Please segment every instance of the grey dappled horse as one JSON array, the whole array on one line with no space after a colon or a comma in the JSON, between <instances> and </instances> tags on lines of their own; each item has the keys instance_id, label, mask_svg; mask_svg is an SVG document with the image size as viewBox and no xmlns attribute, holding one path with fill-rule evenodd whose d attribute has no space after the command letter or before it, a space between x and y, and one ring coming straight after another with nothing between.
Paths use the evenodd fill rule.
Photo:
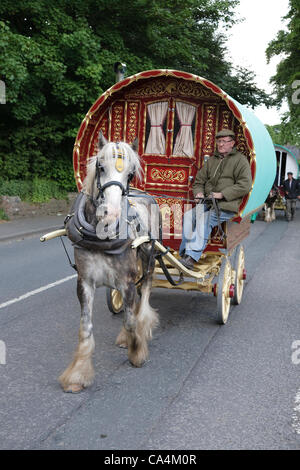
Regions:
<instances>
[{"instance_id":1,"label":"grey dappled horse","mask_svg":"<svg viewBox=\"0 0 300 470\"><path fill-rule=\"evenodd\" d=\"M81 308L81 316L79 334L79 342L72 362L59 378L64 391L76 393L92 383L94 375L92 360L94 345L92 314L95 289L104 285L118 290L122 294L124 310L123 326L116 340L117 345L128 348L128 359L136 367L142 366L148 355L148 341L152 335L152 330L158 322L157 312L151 308L149 301L154 263L150 241L133 250L130 240L150 232L149 223L157 230L159 222L159 207L152 198L144 193L132 190L128 196L129 181L135 174L138 179L142 174L136 143L131 146L125 143L108 143L101 134L99 140L99 153L89 161L87 172L79 205L75 211L75 216L70 214L70 220L76 222L76 218L83 218L85 227L93 232L93 237L85 239L80 232L84 228L67 223L66 227L68 236L75 243L74 253L76 268L78 272L77 292ZM138 265L142 266L142 279L137 292ZM117 240L123 220L123 240ZM131 218L128 214L128 207L131 212Z\"/></svg>"}]
</instances>

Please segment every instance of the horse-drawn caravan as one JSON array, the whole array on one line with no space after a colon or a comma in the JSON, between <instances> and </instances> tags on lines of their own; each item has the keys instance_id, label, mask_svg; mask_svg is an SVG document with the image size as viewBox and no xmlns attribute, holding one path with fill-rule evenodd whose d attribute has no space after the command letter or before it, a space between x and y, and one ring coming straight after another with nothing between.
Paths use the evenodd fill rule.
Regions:
<instances>
[{"instance_id":1,"label":"horse-drawn caravan","mask_svg":"<svg viewBox=\"0 0 300 470\"><path fill-rule=\"evenodd\" d=\"M285 147L275 143L275 148L277 164L277 168L276 175L274 183L274 187L277 188L277 197L274 205L274 209L282 210L286 211L285 196L283 188L283 184L287 177L288 172L292 172L295 179L299 179L299 165L297 160L295 156L291 150ZM275 213L274 216L275 219Z\"/></svg>"},{"instance_id":2,"label":"horse-drawn caravan","mask_svg":"<svg viewBox=\"0 0 300 470\"><path fill-rule=\"evenodd\" d=\"M276 176L274 184L278 187L282 187L284 182L287 178L288 172L292 172L295 179L299 178L299 165L297 160L295 156L291 150L281 145L275 144L275 148L277 164L277 169Z\"/></svg>"},{"instance_id":3,"label":"horse-drawn caravan","mask_svg":"<svg viewBox=\"0 0 300 470\"><path fill-rule=\"evenodd\" d=\"M255 116L209 80L187 73L170 70L152 70L129 77L111 87L90 108L81 125L75 142L73 158L76 182L80 195L67 219L65 232L47 235L43 239L67 233L75 246L75 261L78 273L78 293L82 308L82 315L79 344L74 360L60 379L65 390L76 391L89 384L92 376L91 356L93 348L91 310L94 288L99 285L107 285L108 306L113 313L124 311L124 324L116 343L128 347L129 360L139 367L147 356L147 342L158 318L148 303L151 287L158 287L172 289L195 290L216 295L216 315L218 323L226 323L231 303L239 304L242 298L244 282L246 276L244 250L241 242L249 233L251 216L262 207L274 181L276 170L276 160L273 144L265 128ZM203 255L192 271L181 264L178 251L182 236L183 213L195 205L192 188L198 169L215 153L215 135L221 128L235 131L237 149L249 158L252 177L252 190L244 197L236 217L213 230Z\"/></svg>"}]
</instances>

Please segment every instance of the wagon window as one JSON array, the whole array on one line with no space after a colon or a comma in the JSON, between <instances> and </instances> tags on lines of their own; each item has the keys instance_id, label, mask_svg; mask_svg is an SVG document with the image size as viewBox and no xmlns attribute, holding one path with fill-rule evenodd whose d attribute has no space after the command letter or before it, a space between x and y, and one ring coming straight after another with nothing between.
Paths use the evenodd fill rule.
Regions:
<instances>
[{"instance_id":1,"label":"wagon window","mask_svg":"<svg viewBox=\"0 0 300 470\"><path fill-rule=\"evenodd\" d=\"M168 102L159 102L147 105L147 116L149 117L149 121L150 131L145 151L146 154L162 155L166 153L166 140L165 133L163 128L164 122L166 118L168 107Z\"/></svg>"},{"instance_id":2,"label":"wagon window","mask_svg":"<svg viewBox=\"0 0 300 470\"><path fill-rule=\"evenodd\" d=\"M181 102L176 102L176 120L179 124L179 130L176 136L176 139L174 144L173 155L178 156L192 156L194 152L194 147L192 126L194 122L195 118L196 111L196 107L193 105ZM175 132L177 126L175 126Z\"/></svg>"}]
</instances>

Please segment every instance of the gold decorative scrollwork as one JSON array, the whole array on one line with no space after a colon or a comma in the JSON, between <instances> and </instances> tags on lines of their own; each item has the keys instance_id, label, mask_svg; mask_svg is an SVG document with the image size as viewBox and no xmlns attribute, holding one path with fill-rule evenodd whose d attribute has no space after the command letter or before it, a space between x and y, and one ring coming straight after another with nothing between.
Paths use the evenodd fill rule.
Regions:
<instances>
[{"instance_id":1,"label":"gold decorative scrollwork","mask_svg":"<svg viewBox=\"0 0 300 470\"><path fill-rule=\"evenodd\" d=\"M181 232L183 212L183 202L173 198L165 198L161 197L163 198L158 198L157 202L158 202L162 216L162 221L164 229L170 230L172 233L180 231Z\"/></svg>"},{"instance_id":2,"label":"gold decorative scrollwork","mask_svg":"<svg viewBox=\"0 0 300 470\"><path fill-rule=\"evenodd\" d=\"M108 118L104 118L101 124L101 125L100 129L105 137L107 136L108 120Z\"/></svg>"},{"instance_id":3,"label":"gold decorative scrollwork","mask_svg":"<svg viewBox=\"0 0 300 470\"><path fill-rule=\"evenodd\" d=\"M242 126L239 124L236 128L236 130L237 146L238 151L242 153L247 156L249 156L250 155L249 150L247 145L246 140L244 135Z\"/></svg>"},{"instance_id":4,"label":"gold decorative scrollwork","mask_svg":"<svg viewBox=\"0 0 300 470\"><path fill-rule=\"evenodd\" d=\"M122 123L123 111L123 107L118 105L113 108L113 134L112 139L116 141L120 141L123 140L122 131Z\"/></svg>"},{"instance_id":5,"label":"gold decorative scrollwork","mask_svg":"<svg viewBox=\"0 0 300 470\"><path fill-rule=\"evenodd\" d=\"M222 128L225 129L229 129L230 127L230 118L231 114L230 112L226 110L222 110Z\"/></svg>"},{"instance_id":6,"label":"gold decorative scrollwork","mask_svg":"<svg viewBox=\"0 0 300 470\"><path fill-rule=\"evenodd\" d=\"M178 84L177 90L176 90L179 95L186 96L190 96L195 98L208 97L212 97L216 100L218 100L218 97L212 92L208 89L206 88L202 85L197 84L193 82L185 81L179 81Z\"/></svg>"},{"instance_id":7,"label":"gold decorative scrollwork","mask_svg":"<svg viewBox=\"0 0 300 470\"><path fill-rule=\"evenodd\" d=\"M169 79L168 80L159 78L161 79L154 80L147 84L143 84L135 89L130 91L125 95L127 99L130 98L143 98L151 96L159 97L166 94L171 95L197 98L204 97L206 98L211 97L218 101L220 99L213 92L202 85L203 84L183 80Z\"/></svg>"},{"instance_id":8,"label":"gold decorative scrollwork","mask_svg":"<svg viewBox=\"0 0 300 470\"><path fill-rule=\"evenodd\" d=\"M203 152L208 154L213 152L214 150L214 127L215 107L213 106L207 106L206 109L207 115L206 113L205 132L204 143L203 148Z\"/></svg>"},{"instance_id":9,"label":"gold decorative scrollwork","mask_svg":"<svg viewBox=\"0 0 300 470\"><path fill-rule=\"evenodd\" d=\"M154 181L159 181L178 182L183 183L186 179L186 173L184 170L168 169L158 169L156 168L151 170L151 179Z\"/></svg>"},{"instance_id":10,"label":"gold decorative scrollwork","mask_svg":"<svg viewBox=\"0 0 300 470\"><path fill-rule=\"evenodd\" d=\"M131 144L137 135L137 119L138 119L137 115L138 107L138 103L129 103L128 106L128 114L127 129L128 127L127 141Z\"/></svg>"}]
</instances>

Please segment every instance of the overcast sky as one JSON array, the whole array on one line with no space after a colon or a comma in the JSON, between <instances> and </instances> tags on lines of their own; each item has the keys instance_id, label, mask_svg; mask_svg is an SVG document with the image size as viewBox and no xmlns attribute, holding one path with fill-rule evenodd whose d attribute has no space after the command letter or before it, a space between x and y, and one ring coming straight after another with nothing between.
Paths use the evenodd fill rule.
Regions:
<instances>
[{"instance_id":1,"label":"overcast sky","mask_svg":"<svg viewBox=\"0 0 300 470\"><path fill-rule=\"evenodd\" d=\"M280 29L285 29L286 22L281 19L288 13L289 0L240 0L240 5L235 9L237 17L246 19L241 23L236 25L228 32L229 38L227 44L229 52L233 65L238 65L243 66L255 72L257 78L256 82L258 86L262 88L270 94L272 91L272 87L269 83L270 77L276 73L276 66L280 60L278 56L271 59L270 63L267 64L265 53L268 43L276 37L277 33ZM258 118L265 124L276 124L280 122L280 113L275 109L268 109L262 106L254 110ZM285 104L280 112L288 110Z\"/></svg>"}]
</instances>

